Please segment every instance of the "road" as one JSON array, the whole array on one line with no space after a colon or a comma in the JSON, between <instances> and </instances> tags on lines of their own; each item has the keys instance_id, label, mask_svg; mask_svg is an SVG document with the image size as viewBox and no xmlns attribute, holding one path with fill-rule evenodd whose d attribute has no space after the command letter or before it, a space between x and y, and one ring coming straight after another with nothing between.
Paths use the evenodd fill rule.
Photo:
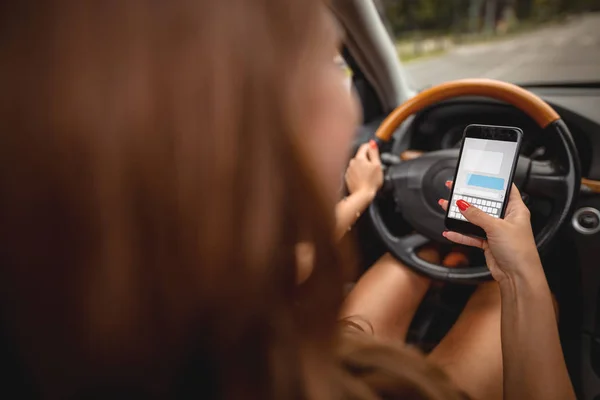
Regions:
<instances>
[{"instance_id":1,"label":"road","mask_svg":"<svg viewBox=\"0 0 600 400\"><path fill-rule=\"evenodd\" d=\"M499 79L515 83L582 81L593 81L600 82L600 14L588 14L572 18L568 22L501 40L480 44L468 45L455 47L443 55L435 58L419 60L405 65L416 88L421 88L449 80L472 77Z\"/></svg>"}]
</instances>

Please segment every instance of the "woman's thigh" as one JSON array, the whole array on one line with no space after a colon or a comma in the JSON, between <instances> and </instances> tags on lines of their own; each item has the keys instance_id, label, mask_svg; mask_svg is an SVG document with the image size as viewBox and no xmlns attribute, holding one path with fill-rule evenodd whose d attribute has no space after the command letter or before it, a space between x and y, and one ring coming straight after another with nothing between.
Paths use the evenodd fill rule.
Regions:
<instances>
[{"instance_id":1,"label":"woman's thigh","mask_svg":"<svg viewBox=\"0 0 600 400\"><path fill-rule=\"evenodd\" d=\"M502 355L500 321L501 314L500 293L497 282L487 282L480 285L471 297L457 321L445 337L429 355L429 359L444 369L457 385L461 389L474 399L502 399L503 395Z\"/></svg>"},{"instance_id":2,"label":"woman's thigh","mask_svg":"<svg viewBox=\"0 0 600 400\"><path fill-rule=\"evenodd\" d=\"M341 318L355 319L357 323L367 323L372 329L376 337L388 340L405 340L408 329L416 311L431 283L429 279L416 273L388 253L382 257L360 278L347 297L342 308ZM439 263L439 253L433 249L425 249L419 252L420 257L434 263Z\"/></svg>"}]
</instances>

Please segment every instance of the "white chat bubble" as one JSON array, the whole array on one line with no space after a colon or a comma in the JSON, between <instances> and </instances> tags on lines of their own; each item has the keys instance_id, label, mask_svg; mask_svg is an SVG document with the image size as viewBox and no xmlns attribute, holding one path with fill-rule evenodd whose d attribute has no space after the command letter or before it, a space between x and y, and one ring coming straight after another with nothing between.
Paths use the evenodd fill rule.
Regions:
<instances>
[{"instance_id":1,"label":"white chat bubble","mask_svg":"<svg viewBox=\"0 0 600 400\"><path fill-rule=\"evenodd\" d=\"M474 172L496 175L500 173L503 159L503 152L496 152L473 149L466 149L462 162L464 169Z\"/></svg>"}]
</instances>

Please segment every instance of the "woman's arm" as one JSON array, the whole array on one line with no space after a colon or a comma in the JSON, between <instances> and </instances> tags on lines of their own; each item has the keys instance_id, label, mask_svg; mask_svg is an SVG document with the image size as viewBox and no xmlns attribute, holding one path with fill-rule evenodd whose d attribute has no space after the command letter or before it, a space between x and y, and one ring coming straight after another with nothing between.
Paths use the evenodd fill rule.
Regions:
<instances>
[{"instance_id":1,"label":"woman's arm","mask_svg":"<svg viewBox=\"0 0 600 400\"><path fill-rule=\"evenodd\" d=\"M376 193L383 183L383 175L377 145L372 139L368 144L363 144L358 150L355 156L350 162L345 175L345 182L350 195L338 203L335 210L336 219L335 236L336 240L340 240L374 199ZM303 242L296 245L297 266L297 281L300 285L311 275L314 261L314 248L311 243Z\"/></svg>"},{"instance_id":2,"label":"woman's arm","mask_svg":"<svg viewBox=\"0 0 600 400\"><path fill-rule=\"evenodd\" d=\"M463 200L458 200L457 205L467 220L484 229L487 235L487 240L468 237L455 232L445 232L444 237L459 243L483 248L486 258L487 264L495 280L499 282L501 297L501 331L504 383L504 398L509 399L549 399L564 400L575 399L573 388L569 377L561 347L551 293L547 283L536 246L530 222L530 212L522 201L518 190L513 184L504 220L493 218L476 207ZM441 201L442 206L447 207L447 202Z\"/></svg>"},{"instance_id":3,"label":"woman's arm","mask_svg":"<svg viewBox=\"0 0 600 400\"><path fill-rule=\"evenodd\" d=\"M335 210L336 216L336 224L335 235L336 239L341 239L344 235L352 226L373 200L376 194L383 182L383 175L377 145L372 139L368 144L363 144L358 150L355 156L350 162L344 178L350 195L338 203Z\"/></svg>"},{"instance_id":4,"label":"woman's arm","mask_svg":"<svg viewBox=\"0 0 600 400\"><path fill-rule=\"evenodd\" d=\"M504 399L550 399L565 400L576 399L565 363L559 337L557 323L550 290L547 284L541 264L524 265L520 268L524 274L512 276L499 282L500 286L502 307L501 328L504 382Z\"/></svg>"},{"instance_id":5,"label":"woman's arm","mask_svg":"<svg viewBox=\"0 0 600 400\"><path fill-rule=\"evenodd\" d=\"M345 198L336 205L335 213L336 217L335 237L339 240L344 236L347 231L351 229L351 228L360 216L373 200L375 196L375 192L370 192L366 190L362 190L354 193Z\"/></svg>"}]
</instances>

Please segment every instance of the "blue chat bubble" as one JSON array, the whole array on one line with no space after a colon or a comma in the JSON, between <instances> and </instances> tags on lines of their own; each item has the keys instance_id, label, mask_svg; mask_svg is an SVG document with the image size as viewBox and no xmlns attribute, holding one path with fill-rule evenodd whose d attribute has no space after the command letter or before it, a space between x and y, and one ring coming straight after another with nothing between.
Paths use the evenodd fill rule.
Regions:
<instances>
[{"instance_id":1,"label":"blue chat bubble","mask_svg":"<svg viewBox=\"0 0 600 400\"><path fill-rule=\"evenodd\" d=\"M471 186L475 186L489 189L498 190L504 190L504 184L505 180L501 178L487 176L474 174L469 174L467 181L467 185Z\"/></svg>"}]
</instances>

